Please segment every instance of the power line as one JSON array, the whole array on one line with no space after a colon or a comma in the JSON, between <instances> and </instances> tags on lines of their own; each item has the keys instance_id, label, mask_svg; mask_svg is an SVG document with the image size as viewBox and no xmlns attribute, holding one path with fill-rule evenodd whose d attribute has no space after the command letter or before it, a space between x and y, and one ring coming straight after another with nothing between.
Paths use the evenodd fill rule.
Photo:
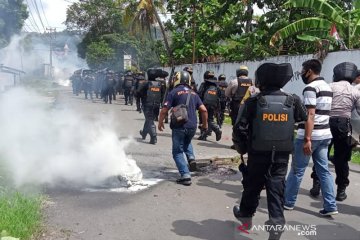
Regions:
<instances>
[{"instance_id":1,"label":"power line","mask_svg":"<svg viewBox=\"0 0 360 240\"><path fill-rule=\"evenodd\" d=\"M42 12L46 22L47 26L49 26L49 22L48 21L43 7L42 0L39 0L41 6Z\"/></svg>"},{"instance_id":2,"label":"power line","mask_svg":"<svg viewBox=\"0 0 360 240\"><path fill-rule=\"evenodd\" d=\"M39 19L42 26L45 32L45 27L44 25L41 17L40 14L37 4L36 0L33 0L31 1L33 6L35 10L36 15L37 13L38 19Z\"/></svg>"},{"instance_id":3,"label":"power line","mask_svg":"<svg viewBox=\"0 0 360 240\"><path fill-rule=\"evenodd\" d=\"M31 23L31 17L32 19L33 23L31 25L35 26L33 25L37 26L33 28L38 30L35 31L40 33L41 31L36 22L31 9L30 5L28 0L26 0L29 12L30 12L30 16L29 20Z\"/></svg>"}]
</instances>

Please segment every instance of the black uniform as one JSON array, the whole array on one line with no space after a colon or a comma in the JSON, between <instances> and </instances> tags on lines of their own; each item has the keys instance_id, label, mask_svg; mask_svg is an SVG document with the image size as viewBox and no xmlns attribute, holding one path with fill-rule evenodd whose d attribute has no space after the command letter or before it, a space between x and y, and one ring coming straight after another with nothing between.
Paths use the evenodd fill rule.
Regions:
<instances>
[{"instance_id":1,"label":"black uniform","mask_svg":"<svg viewBox=\"0 0 360 240\"><path fill-rule=\"evenodd\" d=\"M219 141L221 139L222 131L221 131L219 126L215 121L215 117L220 108L220 103L221 91L217 85L217 80L215 79L211 79L213 80L205 80L199 90L199 95L208 112L208 130L207 132L203 132L198 139L201 140L206 140L207 136L212 132L210 131L214 131L216 135L216 141Z\"/></svg>"},{"instance_id":2,"label":"black uniform","mask_svg":"<svg viewBox=\"0 0 360 240\"><path fill-rule=\"evenodd\" d=\"M227 103L227 99L225 95L225 89L226 89L228 85L226 81L224 80L218 82L218 86L220 90L221 93L220 100L219 114L217 115L218 117L218 123L220 128L222 127L225 117L225 112Z\"/></svg>"},{"instance_id":3,"label":"black uniform","mask_svg":"<svg viewBox=\"0 0 360 240\"><path fill-rule=\"evenodd\" d=\"M95 80L93 76L92 75L89 75L85 76L83 83L83 86L85 95L85 99L88 99L88 95L89 95L91 100L93 100L93 94L94 82Z\"/></svg>"},{"instance_id":4,"label":"black uniform","mask_svg":"<svg viewBox=\"0 0 360 240\"><path fill-rule=\"evenodd\" d=\"M133 105L133 94L135 83L135 81L132 75L130 74L128 74L124 76L124 80L123 85L125 100L125 105L128 105L128 103L132 105Z\"/></svg>"},{"instance_id":5,"label":"black uniform","mask_svg":"<svg viewBox=\"0 0 360 240\"><path fill-rule=\"evenodd\" d=\"M259 81L261 92L257 95L246 100L244 105L241 106L237 120L233 128L233 141L237 150L240 154L248 153L248 160L246 169L243 172L243 185L244 189L240 205L234 207L234 216L244 223L251 225L251 219L255 212L259 202L259 195L264 186L266 187L269 219L266 224L271 225L284 225L285 221L283 211L285 177L287 172L289 157L293 147L294 123L307 120L307 113L298 96L285 93L280 90L290 79L292 75L291 64L273 64L265 63L258 68L257 73L257 81ZM282 232L270 232L270 239L279 239ZM284 73L282 76L275 75L278 71Z\"/></svg>"},{"instance_id":6,"label":"black uniform","mask_svg":"<svg viewBox=\"0 0 360 240\"><path fill-rule=\"evenodd\" d=\"M107 73L106 77L103 82L102 85L102 96L105 103L108 103L108 101L111 105L113 96L115 90L114 89L116 83L115 82L115 81L113 73Z\"/></svg>"},{"instance_id":7,"label":"black uniform","mask_svg":"<svg viewBox=\"0 0 360 240\"><path fill-rule=\"evenodd\" d=\"M230 116L232 121L232 125L234 125L236 121L236 117L237 118L240 105L241 102L247 91L250 86L252 86L252 80L249 78L245 78L237 77L238 85L236 93L232 97L230 103Z\"/></svg>"},{"instance_id":8,"label":"black uniform","mask_svg":"<svg viewBox=\"0 0 360 240\"><path fill-rule=\"evenodd\" d=\"M134 95L136 100L136 105L137 109L135 109L141 113L142 111L142 105L143 105L140 91L147 82L144 75L140 74L135 77Z\"/></svg>"},{"instance_id":9,"label":"black uniform","mask_svg":"<svg viewBox=\"0 0 360 240\"><path fill-rule=\"evenodd\" d=\"M163 89L160 82L154 80L159 77L164 78L169 74L161 69L149 69L147 72L148 79L147 83L142 86L139 90L140 95L142 100L145 119L143 130L140 131L140 136L141 134L143 141L146 137L148 133L151 137L150 144L157 144L157 138L156 127L154 123L155 116L159 108L165 92L165 89Z\"/></svg>"}]
</instances>

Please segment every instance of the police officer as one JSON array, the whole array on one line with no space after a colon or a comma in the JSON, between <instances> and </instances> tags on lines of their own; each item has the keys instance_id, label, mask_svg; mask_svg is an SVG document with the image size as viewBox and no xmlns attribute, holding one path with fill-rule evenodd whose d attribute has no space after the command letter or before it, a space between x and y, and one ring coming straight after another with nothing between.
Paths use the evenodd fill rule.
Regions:
<instances>
[{"instance_id":1,"label":"police officer","mask_svg":"<svg viewBox=\"0 0 360 240\"><path fill-rule=\"evenodd\" d=\"M218 86L221 92L220 101L220 105L219 114L217 114L218 118L217 118L220 129L221 128L223 124L225 117L225 112L227 103L227 99L225 95L225 91L228 85L226 81L226 76L223 74L222 74L218 76Z\"/></svg>"},{"instance_id":2,"label":"police officer","mask_svg":"<svg viewBox=\"0 0 360 240\"><path fill-rule=\"evenodd\" d=\"M204 81L199 89L199 95L208 111L208 129L206 132L202 132L198 139L198 140L202 140L206 141L209 134L214 131L216 135L216 141L219 141L221 139L222 133L219 126L215 121L215 117L216 113L220 108L219 104L220 104L221 91L217 85L217 80L212 71L206 71L204 74Z\"/></svg>"},{"instance_id":3,"label":"police officer","mask_svg":"<svg viewBox=\"0 0 360 240\"><path fill-rule=\"evenodd\" d=\"M143 72L139 72L135 77L134 95L136 100L136 108L137 106L136 112L137 110L140 114L142 111L142 105L140 92L139 92L140 90L147 82L145 78L145 73Z\"/></svg>"},{"instance_id":4,"label":"police officer","mask_svg":"<svg viewBox=\"0 0 360 240\"><path fill-rule=\"evenodd\" d=\"M235 217L251 229L252 219L259 202L259 196L264 184L266 187L269 218L266 224L276 226L285 224L285 220L283 212L284 192L284 182L288 166L289 156L293 148L294 123L306 120L307 116L306 110L298 96L289 94L279 90L293 77L293 72L290 64L263 63L256 71L256 82L259 87L261 92L257 95L246 100L239 110L239 115L233 129L233 141L237 150L241 155L248 153L247 170L245 174L243 172L243 190L240 206L234 206L233 211ZM270 235L269 239L279 239L283 231L279 231L270 231Z\"/></svg>"},{"instance_id":5,"label":"police officer","mask_svg":"<svg viewBox=\"0 0 360 240\"><path fill-rule=\"evenodd\" d=\"M147 72L148 81L139 90L140 95L143 100L143 109L145 118L145 122L142 130L140 130L140 134L143 140L147 139L146 138L147 134L149 134L151 138L150 140L150 144L157 144L157 138L156 127L154 123L156 109L159 109L162 97L163 97L164 93L159 82L156 81L156 78L166 75L162 69L149 69Z\"/></svg>"},{"instance_id":6,"label":"police officer","mask_svg":"<svg viewBox=\"0 0 360 240\"><path fill-rule=\"evenodd\" d=\"M198 91L197 89L197 85L195 80L193 76L193 68L190 66L188 66L184 68L183 71L187 71L190 75L191 79L191 83L190 85L193 91L197 92Z\"/></svg>"},{"instance_id":7,"label":"police officer","mask_svg":"<svg viewBox=\"0 0 360 240\"><path fill-rule=\"evenodd\" d=\"M107 70L105 80L104 78L102 89L102 94L103 99L106 104L109 102L111 105L113 96L115 90L114 89L115 84L114 73L112 70Z\"/></svg>"},{"instance_id":8,"label":"police officer","mask_svg":"<svg viewBox=\"0 0 360 240\"><path fill-rule=\"evenodd\" d=\"M231 81L225 91L225 96L229 98L230 100L230 115L232 123L234 126L240 105L240 104L247 91L249 87L253 85L251 80L248 76L248 69L246 66L242 65L240 68L236 70L236 76L237 78Z\"/></svg>"},{"instance_id":9,"label":"police officer","mask_svg":"<svg viewBox=\"0 0 360 240\"><path fill-rule=\"evenodd\" d=\"M125 105L128 105L128 103L131 105L133 105L133 93L135 82L133 75L131 71L127 71L124 77L123 87L124 91L125 101Z\"/></svg>"},{"instance_id":10,"label":"police officer","mask_svg":"<svg viewBox=\"0 0 360 240\"><path fill-rule=\"evenodd\" d=\"M95 80L92 73L87 73L85 77L84 78L83 84L84 88L85 99L88 99L88 95L89 95L91 100L93 100L93 92L94 82Z\"/></svg>"},{"instance_id":11,"label":"police officer","mask_svg":"<svg viewBox=\"0 0 360 240\"><path fill-rule=\"evenodd\" d=\"M169 74L165 71L163 71L163 75L156 78L156 81L160 83L161 89L161 90L164 94L162 95L160 107L156 109L154 109L155 121L158 121L159 113L160 113L160 109L162 106L162 102L163 104L166 90L166 78L168 75Z\"/></svg>"},{"instance_id":12,"label":"police officer","mask_svg":"<svg viewBox=\"0 0 360 240\"><path fill-rule=\"evenodd\" d=\"M332 161L335 166L337 190L336 201L342 201L346 199L347 195L345 191L347 186L349 185L349 166L348 162L351 160L352 148L352 140L351 136L352 132L352 126L350 121L351 113L354 108L360 113L360 91L351 85L357 76L358 72L356 65L349 62L344 62L335 66L333 70L333 83L329 84L333 92L333 99L330 114L330 118L329 122L332 135L332 143L334 150L334 154ZM314 168L312 174L313 180L313 187L310 191L310 194L315 197L319 195L320 191L320 183Z\"/></svg>"}]
</instances>

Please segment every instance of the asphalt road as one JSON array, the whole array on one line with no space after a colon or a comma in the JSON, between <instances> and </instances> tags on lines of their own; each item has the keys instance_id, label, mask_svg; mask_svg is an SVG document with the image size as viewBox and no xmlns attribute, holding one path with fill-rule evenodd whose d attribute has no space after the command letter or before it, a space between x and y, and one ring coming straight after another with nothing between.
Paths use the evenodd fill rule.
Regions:
<instances>
[{"instance_id":1,"label":"asphalt road","mask_svg":"<svg viewBox=\"0 0 360 240\"><path fill-rule=\"evenodd\" d=\"M46 190L49 198L45 208L46 228L43 239L121 240L141 240L206 239L210 240L229 239L267 239L268 233L261 229L267 219L266 193L262 192L259 207L252 222L260 228L251 230L247 233L239 229L240 223L233 217L232 207L239 202L242 189L240 173L234 173L221 168L207 173L196 174L193 178L193 183L189 188L175 183L177 177L176 168L171 156L171 133L168 126L164 132L159 134L157 146L152 145L140 140L139 131L142 127L144 119L143 115L135 111L135 106L125 106L121 96L112 105L103 103L98 99L94 103L79 96L72 95L70 89L64 88L60 93L57 102L63 107L75 109L79 114L96 119L102 113L110 113L118 119L116 129L120 138L133 136L135 141L126 151L135 159L142 170L145 178L154 178L161 179L158 184L141 191L133 192L111 192L106 189L95 191L72 188L50 188ZM309 197L308 190L311 186L310 166L304 177L295 210L285 212L287 223L289 230L284 232L282 239L317 239L321 240L340 239L360 239L360 192L360 166L351 164L350 178L351 184L348 189L348 199L338 204L339 214L330 219L319 216L318 212L322 207L322 200ZM223 126L223 139L219 142L215 142L215 136L210 137L208 142L194 140L193 142L197 159L210 159L237 156L236 152L230 149L231 141L231 126ZM309 226L313 227L311 232L301 231Z\"/></svg>"}]
</instances>

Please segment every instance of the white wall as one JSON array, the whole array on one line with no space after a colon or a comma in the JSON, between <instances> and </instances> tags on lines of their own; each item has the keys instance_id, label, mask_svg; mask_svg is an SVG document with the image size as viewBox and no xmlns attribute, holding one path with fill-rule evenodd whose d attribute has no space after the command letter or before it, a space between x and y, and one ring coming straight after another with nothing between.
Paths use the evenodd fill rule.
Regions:
<instances>
[{"instance_id":1,"label":"white wall","mask_svg":"<svg viewBox=\"0 0 360 240\"><path fill-rule=\"evenodd\" d=\"M244 65L248 66L249 70L249 77L254 79L254 75L255 71L259 65L265 62L286 63L291 63L294 72L294 76L290 82L284 87L284 90L301 96L304 85L299 74L302 68L302 63L307 60L314 57L311 55L299 55L295 56L281 56L269 58L261 61L244 62L222 63L209 63L195 64L193 65L194 73L194 78L199 85L203 79L203 75L205 71L210 70L214 71L216 76L221 74L225 74L227 78L227 82L236 77L236 69L238 69L240 65ZM325 59L323 63L323 67L321 75L329 82L332 82L333 70L332 72L333 67L339 63L346 61L352 62L356 64L360 69L360 50L354 50L350 51L342 51L329 53ZM180 71L186 66L190 66L192 65L179 65L181 66L176 66L175 71ZM170 68L164 69L170 72Z\"/></svg>"}]
</instances>

